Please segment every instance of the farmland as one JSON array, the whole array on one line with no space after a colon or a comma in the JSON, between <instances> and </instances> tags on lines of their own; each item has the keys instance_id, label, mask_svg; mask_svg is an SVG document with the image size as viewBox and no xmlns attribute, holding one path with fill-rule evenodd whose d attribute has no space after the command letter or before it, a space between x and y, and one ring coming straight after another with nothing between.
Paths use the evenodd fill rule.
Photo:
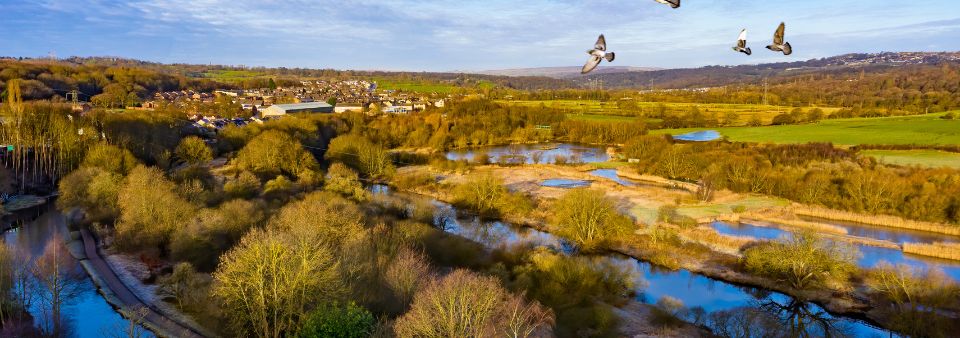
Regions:
<instances>
[{"instance_id":1,"label":"farmland","mask_svg":"<svg viewBox=\"0 0 960 338\"><path fill-rule=\"evenodd\" d=\"M609 116L655 116L661 113L670 114L686 114L695 108L705 115L715 115L720 118L732 111L738 115L739 121L734 125L744 125L756 115L765 123L770 123L775 115L792 111L795 107L767 105L743 104L709 104L687 103L637 102L627 100L615 101L581 100L500 100L499 103L518 106L533 107L544 106L568 111L571 118L597 121L608 120L617 121L618 119ZM827 116L839 108L824 108L820 108ZM800 109L805 113L814 108L806 107Z\"/></svg>"},{"instance_id":2,"label":"farmland","mask_svg":"<svg viewBox=\"0 0 960 338\"><path fill-rule=\"evenodd\" d=\"M736 127L714 128L731 141L751 142L788 143L828 142L840 145L880 144L901 145L913 144L922 145L947 145L960 144L960 120L944 120L939 118L944 114L929 114L917 116L826 120L810 124L754 127ZM709 129L707 128L690 128L686 129L668 129L651 131L652 134L669 134L674 135Z\"/></svg>"},{"instance_id":3,"label":"farmland","mask_svg":"<svg viewBox=\"0 0 960 338\"><path fill-rule=\"evenodd\" d=\"M960 154L949 152L933 150L870 150L861 152L862 155L874 157L883 163L904 166L913 165L936 168L943 167L960 168Z\"/></svg>"}]
</instances>

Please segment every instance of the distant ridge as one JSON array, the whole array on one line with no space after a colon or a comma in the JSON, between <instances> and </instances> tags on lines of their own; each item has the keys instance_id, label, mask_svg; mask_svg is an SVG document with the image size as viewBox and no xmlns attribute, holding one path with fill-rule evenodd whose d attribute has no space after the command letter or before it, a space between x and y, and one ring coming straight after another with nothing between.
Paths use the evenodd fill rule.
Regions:
<instances>
[{"instance_id":1,"label":"distant ridge","mask_svg":"<svg viewBox=\"0 0 960 338\"><path fill-rule=\"evenodd\" d=\"M581 66L571 66L569 67L551 67L523 68L494 70L490 70L471 72L465 72L475 74L505 76L515 77L540 76L563 79L581 76ZM661 68L625 66L605 66L599 68L593 72L593 74L602 73L618 73L643 72L661 70Z\"/></svg>"}]
</instances>

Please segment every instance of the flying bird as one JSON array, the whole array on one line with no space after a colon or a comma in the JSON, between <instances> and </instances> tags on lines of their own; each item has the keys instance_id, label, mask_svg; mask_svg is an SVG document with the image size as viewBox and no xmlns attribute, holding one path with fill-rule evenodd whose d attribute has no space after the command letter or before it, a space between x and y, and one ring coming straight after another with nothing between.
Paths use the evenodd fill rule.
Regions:
<instances>
[{"instance_id":1,"label":"flying bird","mask_svg":"<svg viewBox=\"0 0 960 338\"><path fill-rule=\"evenodd\" d=\"M791 46L789 42L785 42L784 35L785 29L785 25L782 21L774 35L773 44L766 47L766 48L775 52L783 52L784 55L791 55L793 51Z\"/></svg>"},{"instance_id":2,"label":"flying bird","mask_svg":"<svg viewBox=\"0 0 960 338\"><path fill-rule=\"evenodd\" d=\"M747 30L743 29L740 34L738 40L737 45L732 48L735 51L743 53L747 55L752 55L752 50L747 46Z\"/></svg>"},{"instance_id":3,"label":"flying bird","mask_svg":"<svg viewBox=\"0 0 960 338\"><path fill-rule=\"evenodd\" d=\"M607 47L604 35L601 34L596 42L595 47L587 52L591 57L584 66L581 73L586 74L594 70L605 58L609 63L615 60L615 53L611 52L607 52Z\"/></svg>"},{"instance_id":4,"label":"flying bird","mask_svg":"<svg viewBox=\"0 0 960 338\"><path fill-rule=\"evenodd\" d=\"M680 7L680 0L653 0L659 3L670 5L671 7L675 9Z\"/></svg>"}]
</instances>

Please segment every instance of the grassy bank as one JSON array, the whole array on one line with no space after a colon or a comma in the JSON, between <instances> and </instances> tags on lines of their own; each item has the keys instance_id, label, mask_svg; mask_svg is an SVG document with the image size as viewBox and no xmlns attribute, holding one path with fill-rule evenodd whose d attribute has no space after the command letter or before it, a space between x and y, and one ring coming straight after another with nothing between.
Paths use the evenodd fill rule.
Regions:
<instances>
[{"instance_id":1,"label":"grassy bank","mask_svg":"<svg viewBox=\"0 0 960 338\"><path fill-rule=\"evenodd\" d=\"M868 150L860 152L860 154L873 157L883 163L904 166L918 166L936 168L943 167L947 167L960 169L960 154L950 152L934 150Z\"/></svg>"},{"instance_id":2,"label":"grassy bank","mask_svg":"<svg viewBox=\"0 0 960 338\"><path fill-rule=\"evenodd\" d=\"M802 206L795 206L790 209L797 215L806 216L824 219L873 225L912 230L931 232L949 235L960 236L960 226L948 224L918 221L904 219L900 217L885 215L869 215L828 209L816 207Z\"/></svg>"},{"instance_id":3,"label":"grassy bank","mask_svg":"<svg viewBox=\"0 0 960 338\"><path fill-rule=\"evenodd\" d=\"M842 145L850 145L871 144L884 145L888 144L897 145L917 144L924 145L947 145L960 144L960 120L944 120L939 118L944 114L929 114L917 116L826 120L812 124L755 127L741 127L713 128L732 141L746 142L793 143L826 142ZM677 135L711 128L693 128L691 129L668 129L651 131L652 134L666 134Z\"/></svg>"},{"instance_id":4,"label":"grassy bank","mask_svg":"<svg viewBox=\"0 0 960 338\"><path fill-rule=\"evenodd\" d=\"M939 258L946 259L956 260L960 261L960 243L934 243L930 244L916 243L905 243L903 246L903 252L913 254Z\"/></svg>"}]
</instances>

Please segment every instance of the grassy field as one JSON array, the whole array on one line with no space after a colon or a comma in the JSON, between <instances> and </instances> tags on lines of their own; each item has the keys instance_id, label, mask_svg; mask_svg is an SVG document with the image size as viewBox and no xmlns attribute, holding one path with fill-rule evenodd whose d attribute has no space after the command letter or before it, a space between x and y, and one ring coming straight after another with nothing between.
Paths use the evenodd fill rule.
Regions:
<instances>
[{"instance_id":1,"label":"grassy field","mask_svg":"<svg viewBox=\"0 0 960 338\"><path fill-rule=\"evenodd\" d=\"M374 80L377 84L379 90L399 90L411 92L426 93L433 93L448 94L453 92L456 87L455 85L432 82L411 80L412 81L404 81L379 78Z\"/></svg>"},{"instance_id":2,"label":"grassy field","mask_svg":"<svg viewBox=\"0 0 960 338\"><path fill-rule=\"evenodd\" d=\"M789 143L830 142L840 145L878 144L901 144L946 145L960 144L960 120L946 120L940 119L943 113L904 117L866 118L827 120L812 124L753 127L739 127L713 128L733 141L752 142ZM711 128L695 128L693 129L668 129L651 131L652 134L666 134L677 135L694 131L707 130Z\"/></svg>"},{"instance_id":3,"label":"grassy field","mask_svg":"<svg viewBox=\"0 0 960 338\"><path fill-rule=\"evenodd\" d=\"M203 73L204 77L220 81L225 81L227 82L260 77L265 75L263 73L251 71L243 70L219 70L215 71L208 71Z\"/></svg>"},{"instance_id":4,"label":"grassy field","mask_svg":"<svg viewBox=\"0 0 960 338\"><path fill-rule=\"evenodd\" d=\"M791 111L794 107L746 104L705 104L683 103L634 102L641 115L650 116L658 112L662 104L669 114L685 114L693 107L697 107L701 112L708 115L715 114L721 118L730 111L739 114L739 124L745 124L756 115L766 123L770 123L775 115ZM570 111L568 117L575 119L602 121L616 121L631 118L637 114L621 109L617 101L579 100L535 100L531 101L517 100L501 100L497 102L510 105L534 107L543 106ZM825 114L829 114L837 110L837 108L820 108ZM814 108L801 108L806 112Z\"/></svg>"},{"instance_id":5,"label":"grassy field","mask_svg":"<svg viewBox=\"0 0 960 338\"><path fill-rule=\"evenodd\" d=\"M869 150L860 152L862 155L874 157L883 163L890 164L907 166L912 165L937 168L942 167L960 168L960 154L949 152L933 150Z\"/></svg>"}]
</instances>

